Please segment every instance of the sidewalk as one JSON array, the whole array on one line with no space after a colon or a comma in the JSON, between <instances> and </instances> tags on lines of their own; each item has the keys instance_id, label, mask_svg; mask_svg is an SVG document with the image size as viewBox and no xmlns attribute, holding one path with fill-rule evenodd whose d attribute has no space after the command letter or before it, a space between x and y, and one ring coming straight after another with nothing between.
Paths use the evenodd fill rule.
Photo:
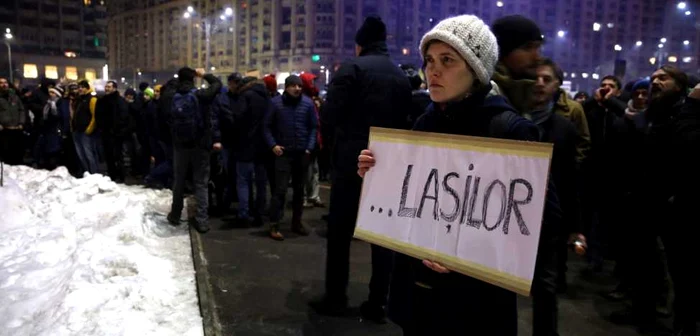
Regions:
<instances>
[{"instance_id":1,"label":"sidewalk","mask_svg":"<svg viewBox=\"0 0 700 336\"><path fill-rule=\"evenodd\" d=\"M305 209L304 217L306 225L314 229L309 237L300 237L291 233L288 225L280 229L287 239L282 242L270 240L262 228L242 228L224 229L227 220L234 216L211 219L212 230L203 236L191 231L201 309L204 319L206 335L324 335L401 335L400 328L391 324L381 326L354 318L331 318L318 316L308 308L307 302L323 293L325 261L325 239L321 237L326 225L320 218L327 212L326 208ZM561 335L572 336L582 335L615 336L637 335L633 328L615 326L602 317L624 306L620 303L609 303L597 293L615 286L608 278L591 283L578 280L577 274L584 264L572 256L569 271L570 287L569 292L579 294L560 296L559 331ZM348 293L351 307L356 307L367 298L369 279L371 275L369 245L361 241L353 241L351 257L351 279ZM532 308L530 298L520 298L519 303L519 335L531 335ZM329 190L322 188L322 200L329 200ZM291 212L284 216L291 219Z\"/></svg>"}]
</instances>

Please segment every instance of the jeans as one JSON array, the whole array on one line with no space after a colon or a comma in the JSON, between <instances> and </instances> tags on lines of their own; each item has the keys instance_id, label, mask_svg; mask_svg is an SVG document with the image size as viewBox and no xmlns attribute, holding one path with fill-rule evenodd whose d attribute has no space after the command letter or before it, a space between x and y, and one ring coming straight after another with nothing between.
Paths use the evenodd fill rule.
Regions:
<instances>
[{"instance_id":1,"label":"jeans","mask_svg":"<svg viewBox=\"0 0 700 336\"><path fill-rule=\"evenodd\" d=\"M238 218L243 219L250 219L254 216L259 218L264 211L266 203L266 198L267 176L265 167L262 163L246 162L237 162L235 167L237 175L236 181L238 200ZM249 203L249 198L253 183L255 180L255 207L251 213Z\"/></svg>"},{"instance_id":2,"label":"jeans","mask_svg":"<svg viewBox=\"0 0 700 336\"><path fill-rule=\"evenodd\" d=\"M283 155L276 158L275 163L275 190L271 200L270 211L270 221L273 223L278 223L282 217L289 180L291 176L293 191L293 214L292 225L300 224L303 211L303 191L308 162L308 157L304 151L285 151Z\"/></svg>"},{"instance_id":3,"label":"jeans","mask_svg":"<svg viewBox=\"0 0 700 336\"><path fill-rule=\"evenodd\" d=\"M96 140L93 135L88 135L83 132L73 132L73 139L78 157L84 170L91 174L95 174L99 171L97 160L98 158Z\"/></svg>"},{"instance_id":4,"label":"jeans","mask_svg":"<svg viewBox=\"0 0 700 336\"><path fill-rule=\"evenodd\" d=\"M316 157L312 157L308 166L307 178L305 185L305 196L308 201L320 201L319 190L319 168L318 161Z\"/></svg>"},{"instance_id":5,"label":"jeans","mask_svg":"<svg viewBox=\"0 0 700 336\"><path fill-rule=\"evenodd\" d=\"M210 170L210 151L198 147L192 148L179 148L175 147L173 156L174 162L174 174L173 197L171 209L171 217L180 218L184 204L183 200L185 185L188 169L192 169L194 184L194 194L197 204L195 219L198 225L206 225L208 221L208 185Z\"/></svg>"}]
</instances>

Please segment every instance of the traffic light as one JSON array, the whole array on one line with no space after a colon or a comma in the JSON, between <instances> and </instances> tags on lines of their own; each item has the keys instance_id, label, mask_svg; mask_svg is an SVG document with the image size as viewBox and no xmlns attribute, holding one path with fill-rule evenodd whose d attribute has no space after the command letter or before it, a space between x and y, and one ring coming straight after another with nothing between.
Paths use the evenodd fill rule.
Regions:
<instances>
[{"instance_id":1,"label":"traffic light","mask_svg":"<svg viewBox=\"0 0 700 336\"><path fill-rule=\"evenodd\" d=\"M320 55L316 54L313 54L311 58L312 62L319 62L321 59Z\"/></svg>"}]
</instances>

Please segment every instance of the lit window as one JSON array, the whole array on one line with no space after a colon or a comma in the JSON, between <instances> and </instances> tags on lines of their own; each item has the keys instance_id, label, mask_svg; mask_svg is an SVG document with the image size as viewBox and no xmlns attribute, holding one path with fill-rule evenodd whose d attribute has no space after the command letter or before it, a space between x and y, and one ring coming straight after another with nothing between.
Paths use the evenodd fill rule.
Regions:
<instances>
[{"instance_id":1,"label":"lit window","mask_svg":"<svg viewBox=\"0 0 700 336\"><path fill-rule=\"evenodd\" d=\"M49 65L45 66L45 76L50 79L58 79L58 74L57 67L52 65Z\"/></svg>"},{"instance_id":2,"label":"lit window","mask_svg":"<svg viewBox=\"0 0 700 336\"><path fill-rule=\"evenodd\" d=\"M85 72L85 79L89 81L94 81L96 78L96 71L93 69L86 69Z\"/></svg>"},{"instance_id":3,"label":"lit window","mask_svg":"<svg viewBox=\"0 0 700 336\"><path fill-rule=\"evenodd\" d=\"M92 1L93 0L83 0L85 5L86 6L87 6L91 5Z\"/></svg>"},{"instance_id":4,"label":"lit window","mask_svg":"<svg viewBox=\"0 0 700 336\"><path fill-rule=\"evenodd\" d=\"M35 64L24 64L23 69L25 79L26 78L37 78L38 76L38 72L37 65Z\"/></svg>"},{"instance_id":5,"label":"lit window","mask_svg":"<svg viewBox=\"0 0 700 336\"><path fill-rule=\"evenodd\" d=\"M77 80L78 78L78 72L76 67L66 67L66 78L70 80Z\"/></svg>"}]
</instances>

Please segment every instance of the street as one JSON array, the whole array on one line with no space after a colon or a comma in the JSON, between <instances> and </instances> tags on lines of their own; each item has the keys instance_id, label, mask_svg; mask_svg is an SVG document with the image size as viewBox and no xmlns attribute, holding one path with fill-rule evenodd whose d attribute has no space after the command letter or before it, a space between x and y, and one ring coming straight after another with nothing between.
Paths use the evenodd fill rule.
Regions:
<instances>
[{"instance_id":1,"label":"street","mask_svg":"<svg viewBox=\"0 0 700 336\"><path fill-rule=\"evenodd\" d=\"M392 324L378 325L355 318L331 318L318 316L308 308L307 302L322 295L324 286L325 252L325 240L322 236L326 225L321 216L327 212L326 208L305 209L304 218L305 224L313 228L311 236L301 237L291 234L289 226L280 228L287 239L281 243L267 238L267 232L260 228L231 228L232 215L211 219L212 230L202 236L192 232L195 255L201 251L199 263L195 260L200 282L200 304L203 310L206 333L210 335L401 335L400 328ZM580 258L571 255L569 265L569 292L559 297L559 334L570 336L587 335L598 336L613 335L617 336L636 335L634 328L614 325L604 318L613 311L624 307L622 303L610 303L599 294L614 287L613 279L608 276L585 281L577 277L584 264ZM369 245L356 239L352 245L349 295L351 307L358 307L368 294L367 285L371 275ZM532 310L530 298L519 299L519 335L531 335ZM329 200L328 187L322 189L322 200ZM606 274L610 274L612 265L607 265ZM290 208L285 218L291 218Z\"/></svg>"}]
</instances>

